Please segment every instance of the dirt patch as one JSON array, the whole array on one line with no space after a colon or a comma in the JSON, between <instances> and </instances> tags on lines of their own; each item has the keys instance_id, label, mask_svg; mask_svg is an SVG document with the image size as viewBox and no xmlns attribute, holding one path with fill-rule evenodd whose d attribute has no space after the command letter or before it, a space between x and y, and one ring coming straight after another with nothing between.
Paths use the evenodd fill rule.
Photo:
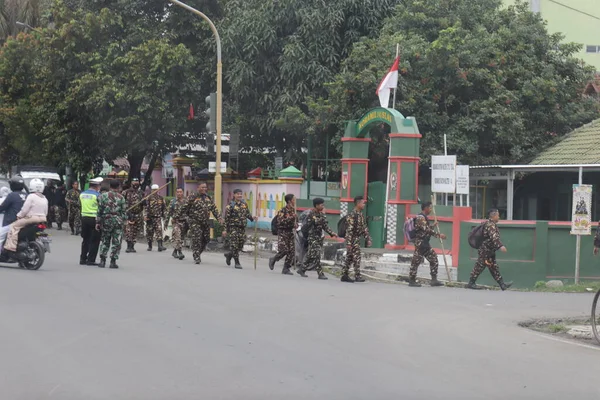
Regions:
<instances>
[{"instance_id":1,"label":"dirt patch","mask_svg":"<svg viewBox=\"0 0 600 400\"><path fill-rule=\"evenodd\" d=\"M533 319L519 323L519 326L539 332L562 338L600 347L600 343L598 343L591 333L591 325L590 318L585 318L579 317L577 318L565 318L543 319ZM585 331L588 331L589 335L584 335Z\"/></svg>"}]
</instances>

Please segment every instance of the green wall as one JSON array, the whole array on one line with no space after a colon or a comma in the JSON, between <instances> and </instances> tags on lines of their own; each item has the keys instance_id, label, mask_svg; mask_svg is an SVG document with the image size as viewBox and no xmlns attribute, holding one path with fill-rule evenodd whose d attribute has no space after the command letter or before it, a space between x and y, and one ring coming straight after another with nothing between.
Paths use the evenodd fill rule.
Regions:
<instances>
[{"instance_id":1,"label":"green wall","mask_svg":"<svg viewBox=\"0 0 600 400\"><path fill-rule=\"evenodd\" d=\"M332 200L330 201L325 201L325 206L327 219L329 227L337 234L337 225L340 219L340 213L339 215L340 207L340 202ZM304 211L304 209L313 208L312 199L296 199L296 206L298 210L298 216Z\"/></svg>"},{"instance_id":2,"label":"green wall","mask_svg":"<svg viewBox=\"0 0 600 400\"><path fill-rule=\"evenodd\" d=\"M566 283L574 283L576 237L570 234L570 224L550 223L546 221L531 221L531 224L503 223L499 224L502 243L509 249L507 253L498 252L497 257L501 273L506 281L514 281L514 286L518 288L532 288L537 281L556 279L562 280ZM460 281L467 282L477 257L477 250L471 248L468 243L467 236L471 229L479 223L478 221L463 221L461 227L461 232L465 232L460 243L460 253L458 275ZM581 237L581 248L580 281L600 279L600 259L593 257L593 235ZM482 284L491 285L496 285L487 270L480 275L478 282Z\"/></svg>"}]
</instances>

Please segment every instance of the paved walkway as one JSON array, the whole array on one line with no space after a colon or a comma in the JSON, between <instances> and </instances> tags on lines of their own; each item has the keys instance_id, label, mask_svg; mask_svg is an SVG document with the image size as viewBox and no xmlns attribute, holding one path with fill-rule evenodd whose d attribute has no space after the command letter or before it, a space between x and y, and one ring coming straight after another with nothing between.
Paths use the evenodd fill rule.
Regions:
<instances>
[{"instance_id":1,"label":"paved walkway","mask_svg":"<svg viewBox=\"0 0 600 400\"><path fill-rule=\"evenodd\" d=\"M595 349L559 342L518 327L516 322L533 317L574 316L587 314L592 300L591 294L563 294L481 291L380 284L342 284L338 280L318 281L314 272L307 279L270 272L263 259L255 272L250 258L243 258L244 271L225 267L222 254L205 254L203 265L195 266L189 256L183 261L173 260L169 252L124 254L120 262L122 269L112 270L78 266L79 240L56 231L53 252L40 272L0 268L0 399L21 400L56 399L72 400L119 399L161 400L234 399L252 400L281 399L373 400L398 399L597 399L600 394L600 352Z\"/></svg>"}]
</instances>

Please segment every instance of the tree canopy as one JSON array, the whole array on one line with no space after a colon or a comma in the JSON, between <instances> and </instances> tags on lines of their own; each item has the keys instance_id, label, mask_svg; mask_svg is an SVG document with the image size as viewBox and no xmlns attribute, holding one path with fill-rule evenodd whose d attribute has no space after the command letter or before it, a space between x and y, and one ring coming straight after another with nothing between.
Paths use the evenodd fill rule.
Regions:
<instances>
[{"instance_id":1,"label":"tree canopy","mask_svg":"<svg viewBox=\"0 0 600 400\"><path fill-rule=\"evenodd\" d=\"M396 108L406 116L415 116L423 136L421 152L423 160L442 152L442 136L447 133L449 152L459 155L460 162L473 164L525 162L543 146L579 126L599 116L598 102L581 95L586 82L592 79L593 70L574 57L579 45L565 42L560 34L548 34L544 21L521 4L502 8L500 0L188 0L189 4L205 12L216 23L222 37L224 60L224 129L239 125L242 148L265 148L302 164L309 134L319 152L338 140L347 119L355 119L379 103L374 91L394 60L396 44L400 44L400 72ZM0 54L0 154L4 166L34 161L86 171L100 159L129 158L133 177L138 175L144 156L155 159L170 150L200 140L206 117L201 113L206 95L215 90L215 41L206 22L164 0L30 0L24 1L0 0L0 28L4 29ZM28 31L14 27L18 17L40 30ZM194 104L199 121L189 122L186 117L190 103ZM385 130L376 127L377 143L385 147ZM386 154L375 147L374 154Z\"/></svg>"}]
</instances>

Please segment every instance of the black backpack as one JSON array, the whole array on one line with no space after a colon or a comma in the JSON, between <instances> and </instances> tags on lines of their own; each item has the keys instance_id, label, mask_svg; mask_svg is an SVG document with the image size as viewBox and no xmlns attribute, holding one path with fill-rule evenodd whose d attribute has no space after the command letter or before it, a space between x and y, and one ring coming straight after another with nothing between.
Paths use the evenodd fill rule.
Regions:
<instances>
[{"instance_id":1,"label":"black backpack","mask_svg":"<svg viewBox=\"0 0 600 400\"><path fill-rule=\"evenodd\" d=\"M475 249L479 249L483 243L484 239L484 232L485 222L479 225L474 227L471 231L468 236L468 241L470 246Z\"/></svg>"},{"instance_id":2,"label":"black backpack","mask_svg":"<svg viewBox=\"0 0 600 400\"><path fill-rule=\"evenodd\" d=\"M273 235L278 235L278 228L277 215L272 219L271 224L271 231Z\"/></svg>"},{"instance_id":3,"label":"black backpack","mask_svg":"<svg viewBox=\"0 0 600 400\"><path fill-rule=\"evenodd\" d=\"M337 225L338 237L343 238L345 238L347 229L347 216L344 216L339 220Z\"/></svg>"}]
</instances>

